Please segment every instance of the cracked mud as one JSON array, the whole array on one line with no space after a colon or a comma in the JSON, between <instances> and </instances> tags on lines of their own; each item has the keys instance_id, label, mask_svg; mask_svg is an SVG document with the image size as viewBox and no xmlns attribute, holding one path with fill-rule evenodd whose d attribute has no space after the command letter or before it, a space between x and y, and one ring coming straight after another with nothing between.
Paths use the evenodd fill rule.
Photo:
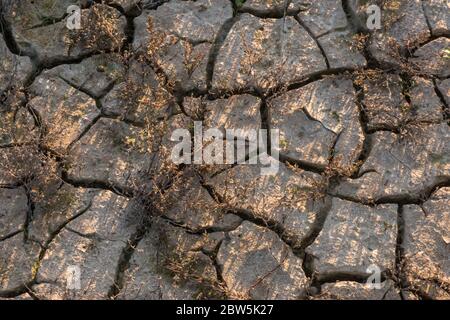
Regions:
<instances>
[{"instance_id":1,"label":"cracked mud","mask_svg":"<svg viewBox=\"0 0 450 320\"><path fill-rule=\"evenodd\" d=\"M198 0L10 1L0 1L0 299L389 299L450 299L450 6L448 0L373 0L383 10L382 29L371 31L366 27L368 1L346 0L301 1L293 0ZM208 165L174 165L169 156L176 143L169 138L175 129L193 130L194 121L202 121L205 127L280 130L279 172L273 176L261 176L259 165L240 164ZM80 4L82 29L68 30L66 7ZM366 284L372 265L379 267L382 289L373 289ZM75 265L80 268L79 289L70 288L68 270Z\"/></svg>"}]
</instances>

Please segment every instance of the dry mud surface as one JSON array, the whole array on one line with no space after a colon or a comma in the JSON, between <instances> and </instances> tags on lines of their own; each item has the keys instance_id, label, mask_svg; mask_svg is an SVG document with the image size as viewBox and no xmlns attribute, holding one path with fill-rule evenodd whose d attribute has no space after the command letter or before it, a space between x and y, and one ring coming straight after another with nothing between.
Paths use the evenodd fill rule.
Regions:
<instances>
[{"instance_id":1,"label":"dry mud surface","mask_svg":"<svg viewBox=\"0 0 450 320\"><path fill-rule=\"evenodd\" d=\"M230 1L226 0L169 1L135 0L82 1L81 30L68 30L66 8L78 0L1 1L0 53L0 299L450 299L450 6L447 0L371 1L383 8L381 30L367 31L365 11L370 1L342 0L301 1L267 0ZM222 128L280 129L280 168L275 176L262 176L259 165L175 165L167 159L174 144L169 135L177 128L192 130L194 120L202 120L205 126ZM381 270L382 289L372 289L365 283L374 265ZM73 265L80 268L80 288L72 289L68 282Z\"/></svg>"}]
</instances>

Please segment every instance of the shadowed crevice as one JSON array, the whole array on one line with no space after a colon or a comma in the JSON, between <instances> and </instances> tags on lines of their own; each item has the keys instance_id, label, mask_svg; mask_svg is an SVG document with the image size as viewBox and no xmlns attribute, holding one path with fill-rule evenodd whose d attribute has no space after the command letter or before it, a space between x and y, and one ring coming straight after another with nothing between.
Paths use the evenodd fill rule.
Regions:
<instances>
[{"instance_id":1,"label":"shadowed crevice","mask_svg":"<svg viewBox=\"0 0 450 320\"><path fill-rule=\"evenodd\" d=\"M329 60L325 51L319 40L316 38L311 30L301 19L298 15L294 17L295 19L300 25L309 35L314 41L321 52L322 55L326 63L327 69L328 70L330 70L330 65Z\"/></svg>"},{"instance_id":2,"label":"shadowed crevice","mask_svg":"<svg viewBox=\"0 0 450 320\"><path fill-rule=\"evenodd\" d=\"M267 9L258 9L250 7L245 7L237 8L238 13L247 13L255 16L262 19L282 19L286 17L290 16L294 17L303 11L307 11L309 8L309 4L305 3L303 9L302 7L295 9L289 8L293 0L285 0L283 7Z\"/></svg>"},{"instance_id":3,"label":"shadowed crevice","mask_svg":"<svg viewBox=\"0 0 450 320\"><path fill-rule=\"evenodd\" d=\"M397 236L396 240L395 261L395 267L394 274L397 285L401 288L400 295L404 300L403 289L406 285L406 279L403 273L404 255L404 247L405 227L404 212L403 205L399 205L397 213Z\"/></svg>"},{"instance_id":4,"label":"shadowed crevice","mask_svg":"<svg viewBox=\"0 0 450 320\"><path fill-rule=\"evenodd\" d=\"M345 195L340 194L335 191L328 191L328 195L339 199L369 206L373 206L381 204L391 204L406 205L410 204L421 205L425 202L428 201L435 191L441 188L446 187L450 187L450 177L438 177L437 182L431 185L425 187L421 190L413 194L409 193L405 194L399 194L387 196L383 196L373 200L374 201L367 201L363 199L360 199L355 196ZM338 189L340 185L338 185L333 189Z\"/></svg>"},{"instance_id":5,"label":"shadowed crevice","mask_svg":"<svg viewBox=\"0 0 450 320\"><path fill-rule=\"evenodd\" d=\"M31 48L24 48L19 45L16 40L14 36L12 27L6 16L6 11L0 3L0 32L3 36L4 41L10 52L16 55L21 56L27 56L31 58L37 58L37 53Z\"/></svg>"},{"instance_id":6,"label":"shadowed crevice","mask_svg":"<svg viewBox=\"0 0 450 320\"><path fill-rule=\"evenodd\" d=\"M357 159L356 163L357 169L352 177L354 179L361 177L364 173L360 172L361 168L368 158L373 147L372 138L369 131L368 126L368 117L366 112L366 108L364 104L364 89L360 86L356 84L354 80L352 82L354 90L356 97L355 102L358 108L359 114L359 122L363 132L364 137L362 149Z\"/></svg>"},{"instance_id":7,"label":"shadowed crevice","mask_svg":"<svg viewBox=\"0 0 450 320\"><path fill-rule=\"evenodd\" d=\"M433 29L429 20L428 16L426 12L425 5L425 0L421 0L421 4L424 17L428 28L431 35L433 35Z\"/></svg>"},{"instance_id":8,"label":"shadowed crevice","mask_svg":"<svg viewBox=\"0 0 450 320\"><path fill-rule=\"evenodd\" d=\"M4 236L0 237L0 242L7 240L24 231L23 229L19 229L19 230L14 231Z\"/></svg>"},{"instance_id":9,"label":"shadowed crevice","mask_svg":"<svg viewBox=\"0 0 450 320\"><path fill-rule=\"evenodd\" d=\"M25 192L27 199L27 207L26 218L23 225L23 229L24 241L28 241L29 237L29 227L32 221L34 216L35 204L33 198L32 191L26 182L24 185Z\"/></svg>"},{"instance_id":10,"label":"shadowed crevice","mask_svg":"<svg viewBox=\"0 0 450 320\"><path fill-rule=\"evenodd\" d=\"M130 261L136 249L140 242L146 235L151 225L148 221L144 221L141 225L138 226L136 230L131 236L128 240L126 245L123 249L120 255L119 260L116 271L114 282L110 288L107 296L111 299L116 299L120 293L124 286L124 279L126 272L130 266Z\"/></svg>"},{"instance_id":11,"label":"shadowed crevice","mask_svg":"<svg viewBox=\"0 0 450 320\"><path fill-rule=\"evenodd\" d=\"M354 11L353 6L352 8L351 1L353 0L342 0L342 7L344 12L345 12L348 23L353 30L357 33L368 34L370 31L365 24L361 20L358 16L358 13Z\"/></svg>"},{"instance_id":12,"label":"shadowed crevice","mask_svg":"<svg viewBox=\"0 0 450 320\"><path fill-rule=\"evenodd\" d=\"M92 199L85 207L79 210L76 214L65 221L55 228L50 234L48 238L42 246L36 261L33 266L33 273L31 279L27 282L15 288L6 290L0 291L0 297L7 298L13 298L23 294L28 293L33 294L31 289L33 285L37 284L37 275L40 269L41 263L45 256L50 245L65 227L65 226L79 217L85 213L91 208L92 204Z\"/></svg>"},{"instance_id":13,"label":"shadowed crevice","mask_svg":"<svg viewBox=\"0 0 450 320\"><path fill-rule=\"evenodd\" d=\"M438 86L436 79L433 79L433 83L435 92L438 97L440 100L441 101L443 110L442 109L443 115L443 119L445 120L449 120L450 118L450 107L447 103L446 99L441 91Z\"/></svg>"},{"instance_id":14,"label":"shadowed crevice","mask_svg":"<svg viewBox=\"0 0 450 320\"><path fill-rule=\"evenodd\" d=\"M126 187L118 186L108 181L104 181L92 179L79 179L73 178L68 175L67 171L63 170L61 175L61 179L65 182L77 188L82 188L101 189L110 191L120 196L123 196L128 198L132 198L135 192L130 188Z\"/></svg>"},{"instance_id":15,"label":"shadowed crevice","mask_svg":"<svg viewBox=\"0 0 450 320\"><path fill-rule=\"evenodd\" d=\"M225 41L234 24L239 20L239 15L227 20L221 27L218 32L210 49L206 69L206 75L207 91L210 91L212 86L212 82L214 71L215 65L219 52Z\"/></svg>"}]
</instances>

